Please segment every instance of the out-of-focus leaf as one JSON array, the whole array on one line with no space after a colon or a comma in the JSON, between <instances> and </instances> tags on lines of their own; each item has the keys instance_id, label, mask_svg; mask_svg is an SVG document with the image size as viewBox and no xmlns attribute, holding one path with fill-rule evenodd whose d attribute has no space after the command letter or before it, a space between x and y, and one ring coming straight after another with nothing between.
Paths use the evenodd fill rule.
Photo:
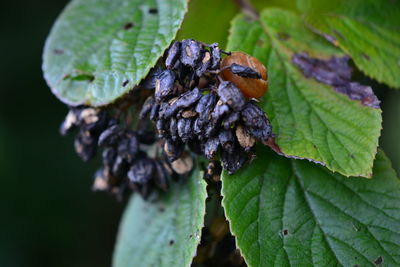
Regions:
<instances>
[{"instance_id":1,"label":"out-of-focus leaf","mask_svg":"<svg viewBox=\"0 0 400 267\"><path fill-rule=\"evenodd\" d=\"M351 56L358 68L371 77L392 87L400 89L400 1L396 0L392 1L358 0L347 1L345 0L298 0L298 6L306 14L305 19L306 23L317 32L321 33Z\"/></svg>"},{"instance_id":2,"label":"out-of-focus leaf","mask_svg":"<svg viewBox=\"0 0 400 267\"><path fill-rule=\"evenodd\" d=\"M238 245L249 267L268 266L322 267L331 266L400 266L400 186L400 182L383 152L379 152L374 163L374 175L372 179L364 179L355 177L349 178L331 172L327 169L309 162L281 157L264 148L260 148L259 157L248 167L231 176L224 173L222 177L223 204L232 232L236 237Z\"/></svg>"},{"instance_id":3,"label":"out-of-focus leaf","mask_svg":"<svg viewBox=\"0 0 400 267\"><path fill-rule=\"evenodd\" d=\"M300 18L292 12L274 8L263 10L259 21L249 21L242 16L235 18L232 24L230 37L228 43L228 50L239 50L249 53L260 60L267 66L269 75L269 91L260 104L264 109L271 120L277 143L283 153L289 156L305 158L325 164L331 171L337 171L346 176L371 176L373 162L376 152L381 126L381 110L364 105L359 101L352 100L347 96L337 92L331 87L310 78L306 78L297 66L292 63L294 54L306 52L312 58L327 59L333 56L342 56L343 54L321 37L304 27Z\"/></svg>"},{"instance_id":4,"label":"out-of-focus leaf","mask_svg":"<svg viewBox=\"0 0 400 267\"><path fill-rule=\"evenodd\" d=\"M180 26L187 8L187 0L171 0L167 1L153 0L72 0L55 23L46 42L43 58L43 69L45 78L53 93L62 101L71 105L87 104L97 106L109 104L126 93L141 81L163 53L175 36Z\"/></svg>"},{"instance_id":5,"label":"out-of-focus leaf","mask_svg":"<svg viewBox=\"0 0 400 267\"><path fill-rule=\"evenodd\" d=\"M232 0L191 0L189 3L189 8L190 12L187 13L181 28L178 33L177 38L178 40L191 38L197 40L207 43L213 43L218 42L221 47L225 47L230 23L232 19L239 11L239 10Z\"/></svg>"},{"instance_id":6,"label":"out-of-focus leaf","mask_svg":"<svg viewBox=\"0 0 400 267\"><path fill-rule=\"evenodd\" d=\"M189 266L196 251L197 246L200 241L201 230L204 222L205 208L205 200L207 196L205 181L201 179L202 173L195 169L187 181L172 184L169 192L163 195L157 202L145 201L138 195L133 195L129 203L122 220L114 253L113 262L113 267L148 266Z\"/></svg>"}]
</instances>

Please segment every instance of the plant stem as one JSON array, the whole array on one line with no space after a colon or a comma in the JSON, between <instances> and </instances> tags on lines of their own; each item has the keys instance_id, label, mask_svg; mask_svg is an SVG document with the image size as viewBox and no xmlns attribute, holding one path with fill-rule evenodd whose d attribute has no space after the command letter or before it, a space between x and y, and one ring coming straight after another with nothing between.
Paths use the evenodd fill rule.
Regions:
<instances>
[{"instance_id":1,"label":"plant stem","mask_svg":"<svg viewBox=\"0 0 400 267\"><path fill-rule=\"evenodd\" d=\"M257 11L254 7L249 0L233 0L234 2L241 10L245 15L253 19L258 19L259 15Z\"/></svg>"}]
</instances>

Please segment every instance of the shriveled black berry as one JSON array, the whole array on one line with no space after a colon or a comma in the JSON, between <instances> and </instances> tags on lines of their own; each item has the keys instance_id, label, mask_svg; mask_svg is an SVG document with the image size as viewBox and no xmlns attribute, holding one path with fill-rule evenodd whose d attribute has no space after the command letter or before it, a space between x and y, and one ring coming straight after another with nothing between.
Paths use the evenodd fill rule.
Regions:
<instances>
[{"instance_id":1,"label":"shriveled black berry","mask_svg":"<svg viewBox=\"0 0 400 267\"><path fill-rule=\"evenodd\" d=\"M225 150L229 153L233 153L235 141L235 137L231 130L227 130L223 129L225 130L221 130L218 137L219 139L219 141L223 149Z\"/></svg>"},{"instance_id":2,"label":"shriveled black berry","mask_svg":"<svg viewBox=\"0 0 400 267\"><path fill-rule=\"evenodd\" d=\"M208 180L220 181L220 175L222 171L222 167L219 161L215 160L209 161L207 168L204 174L204 178Z\"/></svg>"},{"instance_id":3,"label":"shriveled black berry","mask_svg":"<svg viewBox=\"0 0 400 267\"><path fill-rule=\"evenodd\" d=\"M92 186L92 190L95 191L107 191L110 189L109 180L107 176L105 174L103 168L101 168L97 170L94 176L94 182Z\"/></svg>"},{"instance_id":4,"label":"shriveled black berry","mask_svg":"<svg viewBox=\"0 0 400 267\"><path fill-rule=\"evenodd\" d=\"M90 132L85 131L81 130L76 137L74 143L76 153L80 156L83 161L88 161L94 157L96 153L97 149L97 140L95 137L91 136Z\"/></svg>"},{"instance_id":5,"label":"shriveled black berry","mask_svg":"<svg viewBox=\"0 0 400 267\"><path fill-rule=\"evenodd\" d=\"M162 69L158 67L152 69L145 79L140 83L140 87L146 89L154 89L156 86L156 81L162 71Z\"/></svg>"},{"instance_id":6,"label":"shriveled black berry","mask_svg":"<svg viewBox=\"0 0 400 267\"><path fill-rule=\"evenodd\" d=\"M175 73L172 71L167 69L167 70L162 71L158 76L156 80L155 91L155 97L156 101L161 101L169 97L173 94L174 90L175 78Z\"/></svg>"},{"instance_id":7,"label":"shriveled black berry","mask_svg":"<svg viewBox=\"0 0 400 267\"><path fill-rule=\"evenodd\" d=\"M222 81L218 87L217 91L218 95L223 103L225 103L230 106L233 110L237 111L242 109L244 107L245 103L245 99L239 88L236 87L233 83L225 81Z\"/></svg>"},{"instance_id":8,"label":"shriveled black berry","mask_svg":"<svg viewBox=\"0 0 400 267\"><path fill-rule=\"evenodd\" d=\"M138 139L136 135L131 134L130 136L127 136L119 142L118 149L118 154L123 156L124 157L129 160L132 160L136 155L139 151L139 143Z\"/></svg>"},{"instance_id":9,"label":"shriveled black berry","mask_svg":"<svg viewBox=\"0 0 400 267\"><path fill-rule=\"evenodd\" d=\"M180 61L185 65L194 68L201 59L201 46L198 42L191 39L186 39L181 42L182 48L181 46L181 50Z\"/></svg>"},{"instance_id":10,"label":"shriveled black berry","mask_svg":"<svg viewBox=\"0 0 400 267\"><path fill-rule=\"evenodd\" d=\"M244 125L250 133L255 137L261 140L266 140L271 136L272 132L272 128L264 112L256 105L252 102L248 102L245 107L241 112L242 118Z\"/></svg>"},{"instance_id":11,"label":"shriveled black berry","mask_svg":"<svg viewBox=\"0 0 400 267\"><path fill-rule=\"evenodd\" d=\"M208 139L206 143L205 141L204 148L204 152L205 156L209 159L212 159L216 154L218 150L220 143L218 135L217 137L211 138Z\"/></svg>"},{"instance_id":12,"label":"shriveled black berry","mask_svg":"<svg viewBox=\"0 0 400 267\"><path fill-rule=\"evenodd\" d=\"M199 115L199 127L202 128L206 122L207 123L210 119L210 114L211 112L214 108L216 104L217 100L217 96L213 93L208 93L210 94L203 95L200 99L196 106L195 110Z\"/></svg>"},{"instance_id":13,"label":"shriveled black berry","mask_svg":"<svg viewBox=\"0 0 400 267\"><path fill-rule=\"evenodd\" d=\"M204 123L201 123L200 118L196 118L193 123L193 130L196 135L201 139L202 138L201 134L203 133L204 129Z\"/></svg>"},{"instance_id":14,"label":"shriveled black berry","mask_svg":"<svg viewBox=\"0 0 400 267\"><path fill-rule=\"evenodd\" d=\"M81 127L83 129L87 131L93 132L100 131L107 127L107 121L105 112L94 108L84 108L84 109L80 111L78 120Z\"/></svg>"},{"instance_id":15,"label":"shriveled black berry","mask_svg":"<svg viewBox=\"0 0 400 267\"><path fill-rule=\"evenodd\" d=\"M223 168L228 171L229 175L234 173L242 167L246 162L248 158L247 154L241 149L240 148L236 146L233 153L229 153L228 151L224 150L222 151L221 156L221 160Z\"/></svg>"},{"instance_id":16,"label":"shriveled black berry","mask_svg":"<svg viewBox=\"0 0 400 267\"><path fill-rule=\"evenodd\" d=\"M239 111L236 111L232 112L225 117L223 121L223 126L225 129L229 129L233 127L235 124L240 118L240 113Z\"/></svg>"},{"instance_id":17,"label":"shriveled black berry","mask_svg":"<svg viewBox=\"0 0 400 267\"><path fill-rule=\"evenodd\" d=\"M200 99L202 95L199 89L198 88L194 88L193 90L188 91L183 94L169 105L167 108L163 109L162 114L163 118L170 118L170 117L175 115L180 109L189 107L194 104Z\"/></svg>"},{"instance_id":18,"label":"shriveled black berry","mask_svg":"<svg viewBox=\"0 0 400 267\"><path fill-rule=\"evenodd\" d=\"M145 157L144 158L140 158L133 164L129 170L128 175L130 182L141 185L143 185L150 181L152 178L154 174L154 164L152 160Z\"/></svg>"},{"instance_id":19,"label":"shriveled black berry","mask_svg":"<svg viewBox=\"0 0 400 267\"><path fill-rule=\"evenodd\" d=\"M181 54L181 44L178 40L171 45L171 46L168 51L166 61L165 59L165 64L168 69L173 68Z\"/></svg>"},{"instance_id":20,"label":"shriveled black berry","mask_svg":"<svg viewBox=\"0 0 400 267\"><path fill-rule=\"evenodd\" d=\"M210 69L214 70L219 69L221 60L221 52L219 46L218 48L218 43L213 43L210 47L211 55L212 59L212 63L211 64Z\"/></svg>"},{"instance_id":21,"label":"shriveled black berry","mask_svg":"<svg viewBox=\"0 0 400 267\"><path fill-rule=\"evenodd\" d=\"M159 117L159 115L160 105L155 103L154 103L150 111L150 116L148 117L152 120L154 120Z\"/></svg>"},{"instance_id":22,"label":"shriveled black berry","mask_svg":"<svg viewBox=\"0 0 400 267\"><path fill-rule=\"evenodd\" d=\"M179 139L178 128L178 120L176 118L172 117L170 120L169 129L169 133L173 141L177 141Z\"/></svg>"},{"instance_id":23,"label":"shriveled black berry","mask_svg":"<svg viewBox=\"0 0 400 267\"><path fill-rule=\"evenodd\" d=\"M108 128L100 134L99 138L98 143L99 146L108 145L115 145L118 141L123 131L123 129L118 125L114 125Z\"/></svg>"},{"instance_id":24,"label":"shriveled black berry","mask_svg":"<svg viewBox=\"0 0 400 267\"><path fill-rule=\"evenodd\" d=\"M162 138L166 136L167 132L167 123L164 119L160 119L156 121L156 127L159 139L160 138Z\"/></svg>"},{"instance_id":25,"label":"shriveled black berry","mask_svg":"<svg viewBox=\"0 0 400 267\"><path fill-rule=\"evenodd\" d=\"M247 78L260 79L262 78L260 73L249 67L233 63L230 67L231 72L234 74Z\"/></svg>"},{"instance_id":26,"label":"shriveled black berry","mask_svg":"<svg viewBox=\"0 0 400 267\"><path fill-rule=\"evenodd\" d=\"M79 114L75 114L77 113L76 110L72 109L70 109L67 115L64 120L60 126L59 130L61 135L64 136L71 132L71 130L75 128L78 124L78 118Z\"/></svg>"},{"instance_id":27,"label":"shriveled black berry","mask_svg":"<svg viewBox=\"0 0 400 267\"><path fill-rule=\"evenodd\" d=\"M143 105L139 114L139 119L143 119L149 114L152 109L155 102L155 100L153 96L149 96L145 101Z\"/></svg>"},{"instance_id":28,"label":"shriveled black berry","mask_svg":"<svg viewBox=\"0 0 400 267\"><path fill-rule=\"evenodd\" d=\"M118 155L116 158L114 163L112 167L112 175L115 177L119 178L123 178L125 177L127 173L129 168L129 164L125 157Z\"/></svg>"},{"instance_id":29,"label":"shriveled black berry","mask_svg":"<svg viewBox=\"0 0 400 267\"><path fill-rule=\"evenodd\" d=\"M192 120L190 119L182 118L178 120L177 129L178 127L178 134L182 141L186 143L193 135L192 126Z\"/></svg>"},{"instance_id":30,"label":"shriveled black berry","mask_svg":"<svg viewBox=\"0 0 400 267\"><path fill-rule=\"evenodd\" d=\"M184 143L180 140L173 141L172 139L166 138L165 141L164 146L164 150L165 154L167 157L169 162L171 162L179 158L182 154L184 150Z\"/></svg>"},{"instance_id":31,"label":"shriveled black berry","mask_svg":"<svg viewBox=\"0 0 400 267\"><path fill-rule=\"evenodd\" d=\"M115 148L111 147L108 147L104 149L102 153L102 161L104 166L108 166L108 167L112 168L113 165L115 161L117 155L117 151Z\"/></svg>"},{"instance_id":32,"label":"shriveled black berry","mask_svg":"<svg viewBox=\"0 0 400 267\"><path fill-rule=\"evenodd\" d=\"M212 60L210 52L207 51L203 53L201 60L196 68L196 74L199 78L200 77L209 69L210 69L211 63L212 65Z\"/></svg>"},{"instance_id":33,"label":"shriveled black berry","mask_svg":"<svg viewBox=\"0 0 400 267\"><path fill-rule=\"evenodd\" d=\"M217 131L221 128L221 123L225 115L229 113L230 111L229 107L226 103L225 105L220 99L215 106L214 109L211 114L211 121L207 124L205 132L206 137L210 137L211 136Z\"/></svg>"}]
</instances>

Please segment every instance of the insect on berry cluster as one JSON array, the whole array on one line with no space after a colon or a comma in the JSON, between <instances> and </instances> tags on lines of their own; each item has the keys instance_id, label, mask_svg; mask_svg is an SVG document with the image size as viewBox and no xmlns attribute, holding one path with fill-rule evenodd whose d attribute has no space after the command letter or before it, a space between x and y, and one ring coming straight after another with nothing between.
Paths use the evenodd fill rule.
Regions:
<instances>
[{"instance_id":1,"label":"insect on berry cluster","mask_svg":"<svg viewBox=\"0 0 400 267\"><path fill-rule=\"evenodd\" d=\"M227 53L221 50L217 43L207 44L189 39L174 42L144 80L122 99L112 105L101 109L83 106L71 108L60 129L63 136L75 128L79 128L75 140L75 151L85 162L94 157L98 148L102 149L102 166L96 173L93 189L111 192L120 198L130 189L146 197L155 189L167 190L171 179L179 179L188 175L193 167L194 154L204 155L209 161L208 169L205 173L205 178L216 180L221 170L221 165L230 174L234 173L255 157L255 145L257 140L265 143L272 135L272 128L265 114L257 105L257 99L265 93L268 86L266 69L257 59L240 52Z\"/></svg>"},{"instance_id":2,"label":"insect on berry cluster","mask_svg":"<svg viewBox=\"0 0 400 267\"><path fill-rule=\"evenodd\" d=\"M254 157L254 147L257 140L266 142L272 135L272 128L265 114L257 105L255 100L244 96L243 88L248 96L255 96L260 97L267 91L266 72L265 67L255 59L243 53L232 53L223 60L221 66L221 51L217 44L206 44L190 39L179 42L175 42L167 52L164 70L157 69L154 84L154 95L147 99L140 114L141 119L150 113L150 119L154 121L159 137L164 144L164 151L171 162L179 158L186 145L195 153L202 154L210 160L220 159L224 168L231 174L235 172ZM238 64L234 59L238 57ZM243 89L239 89L236 83Z\"/></svg>"}]
</instances>

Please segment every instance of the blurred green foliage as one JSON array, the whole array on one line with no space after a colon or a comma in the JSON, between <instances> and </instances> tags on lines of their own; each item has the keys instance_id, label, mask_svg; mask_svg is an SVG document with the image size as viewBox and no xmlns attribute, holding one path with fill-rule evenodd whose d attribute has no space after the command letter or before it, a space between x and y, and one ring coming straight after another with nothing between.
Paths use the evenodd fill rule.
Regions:
<instances>
[{"instance_id":1,"label":"blurred green foliage","mask_svg":"<svg viewBox=\"0 0 400 267\"><path fill-rule=\"evenodd\" d=\"M0 265L10 267L31 267L64 266L73 267L110 266L113 247L120 215L124 205L106 194L91 192L92 175L96 168L96 162L85 164L73 152L73 137L60 138L57 129L67 111L66 107L53 96L42 78L41 63L41 56L45 38L57 16L68 1L45 1L8 1L2 3L0 22L2 37L0 44L1 51L7 51L2 54L0 68L0 207L2 213L0 224ZM224 48L230 20L238 10L229 0L191 0L187 21L177 38L194 38L207 42L220 42ZM381 141L383 148L391 159L396 170L400 173L400 144L397 139L400 126L400 92L391 90L378 84L374 84L373 88L379 92L378 96L382 102L384 127L382 133ZM261 7L270 3L278 5L277 1L260 1L255 4Z\"/></svg>"},{"instance_id":2,"label":"blurred green foliage","mask_svg":"<svg viewBox=\"0 0 400 267\"><path fill-rule=\"evenodd\" d=\"M0 47L3 52L0 67L0 208L2 212L0 223L0 266L14 267L31 266L66 266L70 267L91 266L110 266L113 246L123 204L117 202L108 195L90 192L92 174L96 167L96 163L85 164L74 154L72 137L62 138L58 133L58 127L68 109L54 97L42 78L41 57L44 41L56 17L68 1L45 1L6 2L6 7L0 9L6 13L0 17L3 37Z\"/></svg>"}]
</instances>

